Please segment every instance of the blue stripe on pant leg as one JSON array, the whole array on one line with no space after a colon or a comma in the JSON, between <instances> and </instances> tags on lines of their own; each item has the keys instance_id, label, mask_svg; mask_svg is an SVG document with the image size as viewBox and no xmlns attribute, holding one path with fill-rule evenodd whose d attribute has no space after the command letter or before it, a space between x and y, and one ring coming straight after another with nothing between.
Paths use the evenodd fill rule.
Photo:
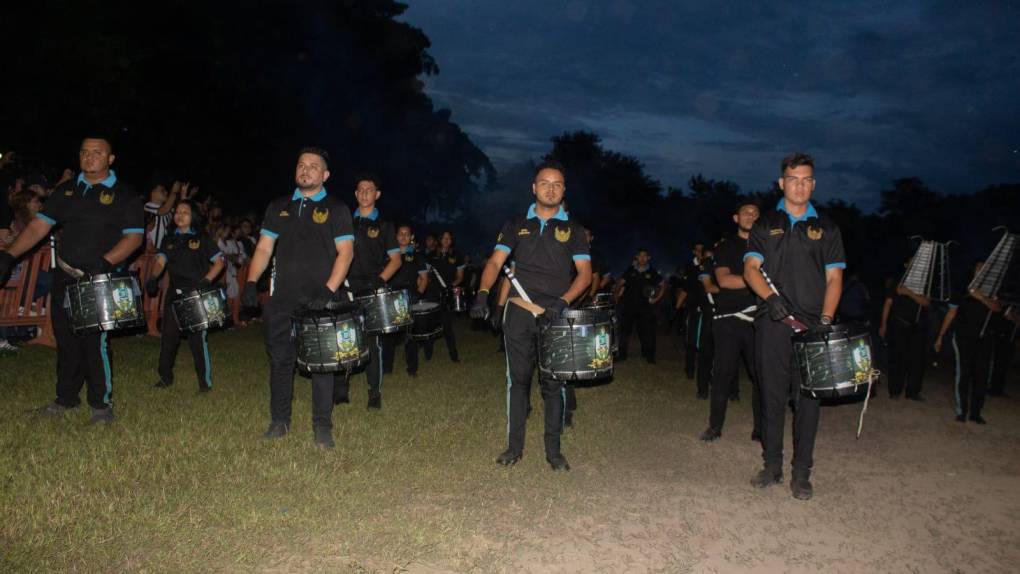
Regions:
<instances>
[{"instance_id":1,"label":"blue stripe on pant leg","mask_svg":"<svg viewBox=\"0 0 1020 574\"><path fill-rule=\"evenodd\" d=\"M102 332L100 338L100 352L103 364L105 380L106 393L104 394L103 401L105 405L109 405L109 401L112 390L112 384L111 369L107 349L107 332Z\"/></svg>"},{"instance_id":2,"label":"blue stripe on pant leg","mask_svg":"<svg viewBox=\"0 0 1020 574\"><path fill-rule=\"evenodd\" d=\"M211 373L211 362L208 349L207 336L207 331L203 331L201 333L203 349L205 365L205 383L208 388L212 388Z\"/></svg>"},{"instance_id":3,"label":"blue stripe on pant leg","mask_svg":"<svg viewBox=\"0 0 1020 574\"><path fill-rule=\"evenodd\" d=\"M505 329L503 330L504 352L506 367L506 431L507 443L509 446L510 432L510 413L511 389L512 381L510 373L509 358L509 351L507 345L507 339ZM509 307L510 306L505 304L503 314L503 322L505 326L506 315Z\"/></svg>"},{"instance_id":4,"label":"blue stripe on pant leg","mask_svg":"<svg viewBox=\"0 0 1020 574\"><path fill-rule=\"evenodd\" d=\"M567 408L566 405L566 384L561 385L561 399L562 403L561 416L561 433L565 426L565 417Z\"/></svg>"},{"instance_id":5,"label":"blue stripe on pant leg","mask_svg":"<svg viewBox=\"0 0 1020 574\"><path fill-rule=\"evenodd\" d=\"M380 397L381 395L381 389L383 381L383 352L381 342L381 336L376 334L375 338L377 353L379 374L378 383L378 391Z\"/></svg>"},{"instance_id":6,"label":"blue stripe on pant leg","mask_svg":"<svg viewBox=\"0 0 1020 574\"><path fill-rule=\"evenodd\" d=\"M955 407L956 415L959 416L963 414L962 409L960 392L961 374L961 357L956 338L956 334L954 333L952 342L955 358L955 376L954 387Z\"/></svg>"}]
</instances>

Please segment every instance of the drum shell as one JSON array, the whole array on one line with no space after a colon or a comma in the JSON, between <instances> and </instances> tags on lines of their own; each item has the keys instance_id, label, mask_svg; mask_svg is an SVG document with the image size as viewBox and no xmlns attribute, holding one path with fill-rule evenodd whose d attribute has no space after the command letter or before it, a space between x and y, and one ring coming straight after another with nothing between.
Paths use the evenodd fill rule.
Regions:
<instances>
[{"instance_id":1,"label":"drum shell","mask_svg":"<svg viewBox=\"0 0 1020 574\"><path fill-rule=\"evenodd\" d=\"M363 329L365 334L386 334L398 331L412 324L412 318L410 310L410 298L407 290L380 290L371 294L357 297L356 301L361 308L364 320Z\"/></svg>"},{"instance_id":2,"label":"drum shell","mask_svg":"<svg viewBox=\"0 0 1020 574\"><path fill-rule=\"evenodd\" d=\"M227 324L229 317L227 311L226 296L222 289L217 287L212 287L202 290L191 290L176 298L171 304L179 329L186 333L195 333L214 328L222 327Z\"/></svg>"},{"instance_id":3,"label":"drum shell","mask_svg":"<svg viewBox=\"0 0 1020 574\"><path fill-rule=\"evenodd\" d=\"M807 331L793 336L793 350L800 378L801 393L817 398L834 398L867 394L869 381L872 375L872 368L870 336L865 328L854 325L833 325L827 332Z\"/></svg>"},{"instance_id":4,"label":"drum shell","mask_svg":"<svg viewBox=\"0 0 1020 574\"><path fill-rule=\"evenodd\" d=\"M462 288L458 286L454 286L446 289L443 293L443 301L446 309L456 313L466 312L467 306Z\"/></svg>"},{"instance_id":5,"label":"drum shell","mask_svg":"<svg viewBox=\"0 0 1020 574\"><path fill-rule=\"evenodd\" d=\"M114 273L94 275L90 278L85 278L66 284L64 305L68 312L68 320L72 332L77 335L145 326L145 321L140 288L135 277L127 272L114 272Z\"/></svg>"},{"instance_id":6,"label":"drum shell","mask_svg":"<svg viewBox=\"0 0 1020 574\"><path fill-rule=\"evenodd\" d=\"M349 312L323 311L303 311L292 316L292 335L296 348L296 362L299 368L308 373L324 373L350 370L369 362L369 348L362 329L362 316L360 311L348 308Z\"/></svg>"},{"instance_id":7,"label":"drum shell","mask_svg":"<svg viewBox=\"0 0 1020 574\"><path fill-rule=\"evenodd\" d=\"M612 334L612 318L608 312L590 309L565 311L561 317L553 319L542 318L539 322L539 370L542 375L557 380L565 381L598 379L611 376L613 372L613 361L611 340Z\"/></svg>"},{"instance_id":8,"label":"drum shell","mask_svg":"<svg viewBox=\"0 0 1020 574\"><path fill-rule=\"evenodd\" d=\"M411 306L412 321L413 321L408 333L409 338L416 341L425 341L437 338L442 335L443 331L442 318L442 308L440 304L429 302L422 302Z\"/></svg>"}]
</instances>

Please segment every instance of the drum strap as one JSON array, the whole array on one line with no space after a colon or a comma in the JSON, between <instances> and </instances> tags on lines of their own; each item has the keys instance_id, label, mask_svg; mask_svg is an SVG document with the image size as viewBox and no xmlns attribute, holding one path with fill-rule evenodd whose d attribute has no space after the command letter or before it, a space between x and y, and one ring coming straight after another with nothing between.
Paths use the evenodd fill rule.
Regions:
<instances>
[{"instance_id":1,"label":"drum strap","mask_svg":"<svg viewBox=\"0 0 1020 574\"><path fill-rule=\"evenodd\" d=\"M435 275L439 282L441 286L444 290L447 289L447 285L442 276L434 267L430 265L429 270Z\"/></svg>"},{"instance_id":2,"label":"drum strap","mask_svg":"<svg viewBox=\"0 0 1020 574\"><path fill-rule=\"evenodd\" d=\"M716 320L725 318L734 317L747 322L753 322L754 320L753 316L749 315L755 313L757 308L754 304L740 311L726 314L717 315L713 318Z\"/></svg>"}]
</instances>

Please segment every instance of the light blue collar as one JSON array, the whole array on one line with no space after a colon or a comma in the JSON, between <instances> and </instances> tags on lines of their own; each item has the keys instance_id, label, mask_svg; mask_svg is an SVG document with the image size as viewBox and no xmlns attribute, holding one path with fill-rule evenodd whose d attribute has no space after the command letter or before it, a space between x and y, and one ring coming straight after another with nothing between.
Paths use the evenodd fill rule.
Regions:
<instances>
[{"instance_id":1,"label":"light blue collar","mask_svg":"<svg viewBox=\"0 0 1020 574\"><path fill-rule=\"evenodd\" d=\"M634 267L639 273L643 273L649 270L650 269L650 265L640 266L635 265Z\"/></svg>"},{"instance_id":2,"label":"light blue collar","mask_svg":"<svg viewBox=\"0 0 1020 574\"><path fill-rule=\"evenodd\" d=\"M326 190L323 186L319 192L312 196L307 198L301 193L300 189L296 188L292 197L292 201L299 201L303 199L306 199L314 202L318 202L325 198L327 194Z\"/></svg>"},{"instance_id":3,"label":"light blue collar","mask_svg":"<svg viewBox=\"0 0 1020 574\"><path fill-rule=\"evenodd\" d=\"M112 188L116 184L117 178L114 170L110 169L107 178L98 183L108 188ZM87 181L82 171L78 176L77 181L78 184L85 183L85 191L89 191L94 185Z\"/></svg>"},{"instance_id":4,"label":"light blue collar","mask_svg":"<svg viewBox=\"0 0 1020 574\"><path fill-rule=\"evenodd\" d=\"M556 214L549 219L556 219L564 221L568 221L568 215L561 204ZM536 210L535 211L536 204L532 203L529 207L527 214L527 219L538 218Z\"/></svg>"},{"instance_id":5,"label":"light blue collar","mask_svg":"<svg viewBox=\"0 0 1020 574\"><path fill-rule=\"evenodd\" d=\"M413 245L409 245L404 248L400 251L404 254L413 254L414 252L414 247Z\"/></svg>"},{"instance_id":6,"label":"light blue collar","mask_svg":"<svg viewBox=\"0 0 1020 574\"><path fill-rule=\"evenodd\" d=\"M193 235L196 233L189 227L186 231L182 232L179 228L175 230L175 235Z\"/></svg>"},{"instance_id":7,"label":"light blue collar","mask_svg":"<svg viewBox=\"0 0 1020 574\"><path fill-rule=\"evenodd\" d=\"M379 216L379 212L377 208L373 208L372 212L367 216L362 216L359 208L355 208L353 212L354 218L361 218L368 219L373 221L377 220Z\"/></svg>"},{"instance_id":8,"label":"light blue collar","mask_svg":"<svg viewBox=\"0 0 1020 574\"><path fill-rule=\"evenodd\" d=\"M787 213L789 219L792 227L796 222L805 220L812 217L818 218L818 213L813 205L809 200L805 213L801 216L796 218L785 209L785 198L781 198L776 209L785 213Z\"/></svg>"}]
</instances>

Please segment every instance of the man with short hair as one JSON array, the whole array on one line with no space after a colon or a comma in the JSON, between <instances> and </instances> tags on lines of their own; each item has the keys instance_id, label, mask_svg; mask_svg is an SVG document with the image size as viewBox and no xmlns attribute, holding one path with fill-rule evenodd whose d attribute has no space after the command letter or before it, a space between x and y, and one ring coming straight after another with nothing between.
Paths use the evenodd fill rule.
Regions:
<instances>
[{"instance_id":1,"label":"man with short hair","mask_svg":"<svg viewBox=\"0 0 1020 574\"><path fill-rule=\"evenodd\" d=\"M764 309L755 320L757 371L761 388L763 424L762 433L764 468L751 481L755 487L764 488L783 481L783 438L785 423L785 410L793 392L795 404L793 422L794 441L792 493L795 498L805 500L812 498L813 488L809 480L819 417L819 400L799 392L799 372L794 368L792 336L797 325L790 317L811 328L830 326L840 299L845 256L839 228L829 217L819 214L810 201L815 185L813 160L809 155L796 153L783 158L778 184L784 195L776 209L761 216L751 230L744 259L744 280L759 299L758 307Z\"/></svg>"},{"instance_id":2,"label":"man with short hair","mask_svg":"<svg viewBox=\"0 0 1020 574\"><path fill-rule=\"evenodd\" d=\"M256 283L274 259L273 288L263 314L267 351L270 362L270 424L263 437L267 439L280 439L289 432L296 360L296 350L292 337L292 314L301 309L321 310L337 298L338 291L347 277L354 255L354 230L349 210L340 199L327 194L324 184L329 178L329 156L324 149L309 147L299 153L295 174L296 188L293 193L273 200L266 209L260 236L249 269L242 296L242 304L250 308L258 304ZM311 373L313 439L319 447L333 448L332 423L334 376L330 373Z\"/></svg>"},{"instance_id":3,"label":"man with short hair","mask_svg":"<svg viewBox=\"0 0 1020 574\"><path fill-rule=\"evenodd\" d=\"M654 307L666 293L665 281L656 269L651 266L651 253L646 249L641 247L636 254L635 263L622 275L617 284L617 299L622 302L622 316L620 320L620 336L618 361L627 360L629 338L636 322L642 355L648 363L654 364L656 360L656 322Z\"/></svg>"},{"instance_id":4,"label":"man with short hair","mask_svg":"<svg viewBox=\"0 0 1020 574\"><path fill-rule=\"evenodd\" d=\"M397 242L402 260L401 266L389 281L389 286L395 290L407 289L412 305L418 303L426 291L429 281L427 265L423 254L415 251L413 231L409 225L404 224L397 227ZM392 372L396 342L403 339L407 374L412 377L416 376L418 368L418 345L416 341L410 338L410 328L406 332L396 333L385 337L383 343L383 351L384 373Z\"/></svg>"},{"instance_id":5,"label":"man with short hair","mask_svg":"<svg viewBox=\"0 0 1020 574\"><path fill-rule=\"evenodd\" d=\"M142 245L144 229L143 205L133 188L119 179L111 167L116 157L109 138L91 136L83 139L79 152L80 172L76 180L65 182L57 188L40 212L6 252L0 252L0 284L4 283L8 271L16 259L34 246L58 225L62 230L57 247L58 267L54 270L51 311L53 328L57 346L57 371L56 400L38 410L42 415L59 416L79 406L81 386L87 385L87 401L92 411L92 423L110 423L114 418L112 398L112 373L106 332L75 335L71 330L67 308L63 304L67 285L81 272L86 275L105 274L115 270Z\"/></svg>"}]
</instances>

